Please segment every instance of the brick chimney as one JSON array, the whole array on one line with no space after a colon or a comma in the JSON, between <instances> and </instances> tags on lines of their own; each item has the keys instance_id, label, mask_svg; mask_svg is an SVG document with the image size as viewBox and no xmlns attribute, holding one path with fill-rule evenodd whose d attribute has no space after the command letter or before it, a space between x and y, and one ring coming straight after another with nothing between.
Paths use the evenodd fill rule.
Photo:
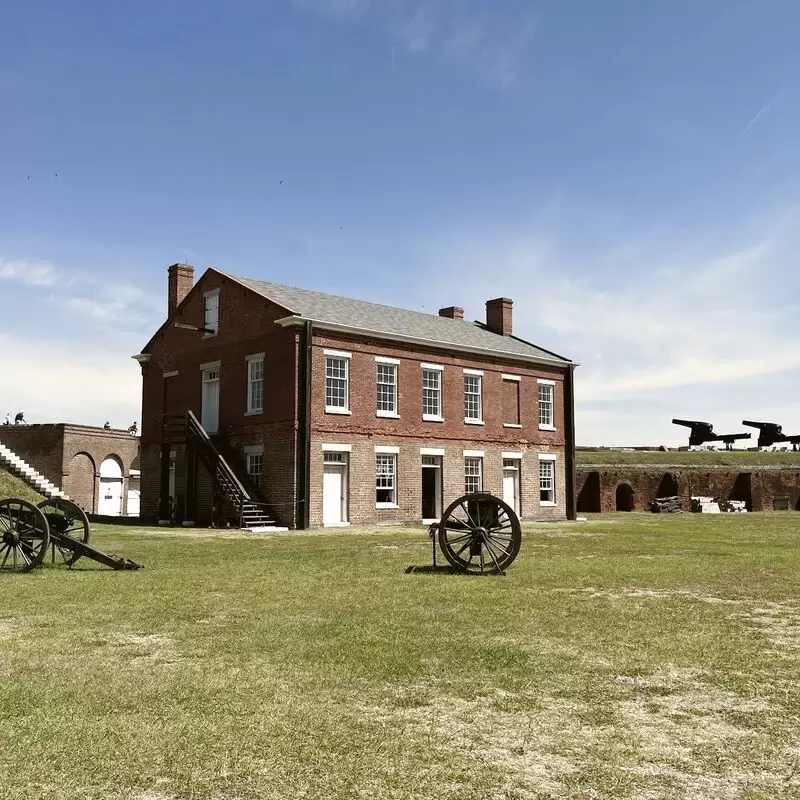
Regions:
<instances>
[{"instance_id":1,"label":"brick chimney","mask_svg":"<svg viewBox=\"0 0 800 800\"><path fill-rule=\"evenodd\" d=\"M192 288L194 281L194 269L192 265L179 263L171 265L168 269L168 317L172 316L176 309Z\"/></svg>"},{"instance_id":2,"label":"brick chimney","mask_svg":"<svg viewBox=\"0 0 800 800\"><path fill-rule=\"evenodd\" d=\"M512 313L513 299L502 297L486 301L486 325L491 331L504 336L509 336L512 332Z\"/></svg>"},{"instance_id":3,"label":"brick chimney","mask_svg":"<svg viewBox=\"0 0 800 800\"><path fill-rule=\"evenodd\" d=\"M438 315L442 317L453 319L458 319L463 320L464 316L464 309L456 306L452 306L448 307L439 309Z\"/></svg>"}]
</instances>

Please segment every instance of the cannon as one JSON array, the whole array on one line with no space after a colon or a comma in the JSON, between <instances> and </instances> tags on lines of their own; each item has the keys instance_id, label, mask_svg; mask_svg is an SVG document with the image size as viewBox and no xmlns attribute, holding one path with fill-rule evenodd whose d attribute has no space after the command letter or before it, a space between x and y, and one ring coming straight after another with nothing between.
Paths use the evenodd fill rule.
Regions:
<instances>
[{"instance_id":1,"label":"cannon","mask_svg":"<svg viewBox=\"0 0 800 800\"><path fill-rule=\"evenodd\" d=\"M716 434L713 430L713 423L691 420L673 419L671 423L691 428L689 443L690 446L697 446L708 442L721 441L724 443L727 450L731 450L733 446L733 442L740 439L747 439L751 438L751 433L727 434Z\"/></svg>"},{"instance_id":2,"label":"cannon","mask_svg":"<svg viewBox=\"0 0 800 800\"><path fill-rule=\"evenodd\" d=\"M455 571L471 574L504 574L519 553L522 536L521 524L517 515L507 503L489 493L479 492L465 495L450 503L439 521L429 525L429 535L432 541L434 570L436 566L436 550L437 542L446 559Z\"/></svg>"},{"instance_id":3,"label":"cannon","mask_svg":"<svg viewBox=\"0 0 800 800\"><path fill-rule=\"evenodd\" d=\"M82 555L116 570L135 570L144 566L129 559L107 553L89 543L90 531L89 522L85 512L72 502L63 498L54 498L45 500L36 505L20 498L0 499L0 572L27 572L42 565L49 547L52 547L52 562L56 562L58 556L70 569Z\"/></svg>"},{"instance_id":4,"label":"cannon","mask_svg":"<svg viewBox=\"0 0 800 800\"><path fill-rule=\"evenodd\" d=\"M768 447L780 442L788 442L792 444L793 450L797 450L798 444L800 444L800 435L789 435L783 434L781 425L774 423L743 420L742 425L759 429L758 447Z\"/></svg>"}]
</instances>

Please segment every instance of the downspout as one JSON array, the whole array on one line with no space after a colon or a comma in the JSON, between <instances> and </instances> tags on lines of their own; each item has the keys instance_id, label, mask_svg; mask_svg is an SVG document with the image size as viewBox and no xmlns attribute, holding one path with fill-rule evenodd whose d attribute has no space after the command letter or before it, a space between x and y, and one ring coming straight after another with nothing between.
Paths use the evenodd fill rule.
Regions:
<instances>
[{"instance_id":1,"label":"downspout","mask_svg":"<svg viewBox=\"0 0 800 800\"><path fill-rule=\"evenodd\" d=\"M565 441L565 463L566 515L568 520L575 520L577 515L576 508L576 498L575 494L577 481L576 470L575 439L574 375L575 365L571 363L565 375L564 386Z\"/></svg>"},{"instance_id":2,"label":"downspout","mask_svg":"<svg viewBox=\"0 0 800 800\"><path fill-rule=\"evenodd\" d=\"M301 529L307 529L310 525L311 457L311 396L313 323L306 320L304 331L300 362L300 378L302 389L300 393L301 403L301 434L298 452L298 459L299 463L297 472L301 482L301 490L297 510L297 527Z\"/></svg>"}]
</instances>

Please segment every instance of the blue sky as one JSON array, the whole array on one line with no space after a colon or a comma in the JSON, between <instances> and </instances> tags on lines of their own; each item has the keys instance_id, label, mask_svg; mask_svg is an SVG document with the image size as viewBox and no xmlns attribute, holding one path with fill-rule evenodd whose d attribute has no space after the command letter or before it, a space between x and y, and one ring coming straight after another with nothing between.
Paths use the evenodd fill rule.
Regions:
<instances>
[{"instance_id":1,"label":"blue sky","mask_svg":"<svg viewBox=\"0 0 800 800\"><path fill-rule=\"evenodd\" d=\"M140 376L133 355L166 314L166 266L177 261L427 311L455 303L482 320L485 300L502 294L514 298L515 333L577 360L577 441L587 444L679 444L686 438L671 417L704 418L736 431L742 418L769 419L800 433L798 226L800 162L800 5L789 0L688 2L487 0L284 0L213 3L200 0L59 3L32 0L0 4L0 413L23 407L29 420L127 425L139 415Z\"/></svg>"}]
</instances>

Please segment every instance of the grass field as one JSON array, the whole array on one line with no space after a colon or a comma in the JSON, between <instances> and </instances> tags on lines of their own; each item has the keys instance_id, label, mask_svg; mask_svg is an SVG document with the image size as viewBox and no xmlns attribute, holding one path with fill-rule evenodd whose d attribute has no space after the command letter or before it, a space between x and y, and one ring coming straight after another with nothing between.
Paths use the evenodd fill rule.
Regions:
<instances>
[{"instance_id":1,"label":"grass field","mask_svg":"<svg viewBox=\"0 0 800 800\"><path fill-rule=\"evenodd\" d=\"M504 578L404 572L409 565L431 563L424 528L396 528L255 536L232 532L94 527L97 544L146 564L145 571L116 573L85 563L85 570L45 569L26 575L0 575L0 798L63 800L224 800L266 798L453 798L586 798L769 800L800 797L800 600L800 515L791 512L768 515L602 515L583 523L528 525L521 555Z\"/></svg>"}]
</instances>

